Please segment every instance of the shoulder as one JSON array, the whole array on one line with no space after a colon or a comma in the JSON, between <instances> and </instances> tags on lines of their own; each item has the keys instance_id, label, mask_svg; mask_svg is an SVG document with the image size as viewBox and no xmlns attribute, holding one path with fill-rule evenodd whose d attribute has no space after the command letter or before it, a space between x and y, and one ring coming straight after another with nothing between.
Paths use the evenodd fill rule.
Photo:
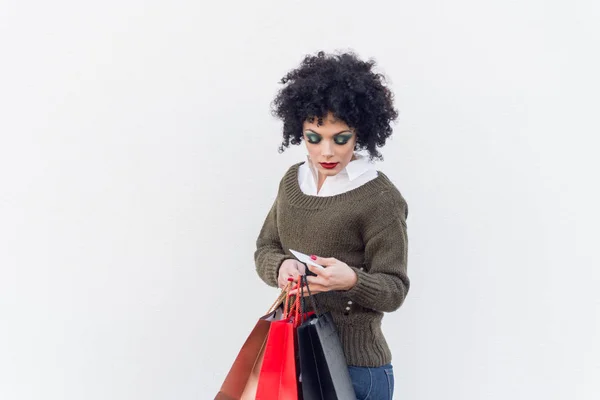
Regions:
<instances>
[{"instance_id":1,"label":"shoulder","mask_svg":"<svg viewBox=\"0 0 600 400\"><path fill-rule=\"evenodd\" d=\"M382 172L378 170L378 177L379 183L369 196L364 198L364 208L361 216L362 224L365 230L365 235L370 236L381 231L387 226L391 224L396 220L406 227L406 222L408 215L408 204L404 197L396 185Z\"/></svg>"},{"instance_id":2,"label":"shoulder","mask_svg":"<svg viewBox=\"0 0 600 400\"><path fill-rule=\"evenodd\" d=\"M367 239L375 236L386 229L390 226L394 226L407 228L408 207L407 202L396 185L393 184L386 175L378 171L379 174L378 179L382 179L382 183L378 190L365 199L365 207L361 217L364 237Z\"/></svg>"},{"instance_id":3,"label":"shoulder","mask_svg":"<svg viewBox=\"0 0 600 400\"><path fill-rule=\"evenodd\" d=\"M289 166L280 179L278 187L278 193L281 193L284 188L285 188L286 184L291 184L293 179L298 179L298 174L299 168L306 162L302 161L303 162L298 162Z\"/></svg>"},{"instance_id":4,"label":"shoulder","mask_svg":"<svg viewBox=\"0 0 600 400\"><path fill-rule=\"evenodd\" d=\"M380 211L391 213L397 212L402 214L406 217L408 213L408 205L406 200L399 189L386 174L378 170L378 179L381 179L382 184L379 188L378 192L371 197L372 202L371 206Z\"/></svg>"}]
</instances>

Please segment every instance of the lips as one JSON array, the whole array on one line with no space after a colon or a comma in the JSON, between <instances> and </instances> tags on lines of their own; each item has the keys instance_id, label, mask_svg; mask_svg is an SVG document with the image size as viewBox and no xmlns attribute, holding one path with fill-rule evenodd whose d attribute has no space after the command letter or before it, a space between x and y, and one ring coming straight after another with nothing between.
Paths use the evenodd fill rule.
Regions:
<instances>
[{"instance_id":1,"label":"lips","mask_svg":"<svg viewBox=\"0 0 600 400\"><path fill-rule=\"evenodd\" d=\"M335 162L336 163L320 163L320 165L324 168L328 169L332 169L336 167L339 163Z\"/></svg>"}]
</instances>

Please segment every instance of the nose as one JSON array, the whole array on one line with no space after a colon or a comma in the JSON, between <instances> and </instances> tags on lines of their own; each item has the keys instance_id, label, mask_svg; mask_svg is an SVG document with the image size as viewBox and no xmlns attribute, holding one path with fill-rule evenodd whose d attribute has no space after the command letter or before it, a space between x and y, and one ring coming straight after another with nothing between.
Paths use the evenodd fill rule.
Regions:
<instances>
[{"instance_id":1,"label":"nose","mask_svg":"<svg viewBox=\"0 0 600 400\"><path fill-rule=\"evenodd\" d=\"M321 155L324 157L328 158L333 156L334 154L333 149L333 145L327 140L323 140L322 142L321 151Z\"/></svg>"}]
</instances>

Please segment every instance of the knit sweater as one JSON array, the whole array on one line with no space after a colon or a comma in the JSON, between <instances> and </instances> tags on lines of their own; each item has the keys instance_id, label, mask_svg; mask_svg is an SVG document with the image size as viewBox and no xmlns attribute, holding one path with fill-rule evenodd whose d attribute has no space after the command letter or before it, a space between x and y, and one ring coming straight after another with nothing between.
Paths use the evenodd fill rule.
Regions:
<instances>
[{"instance_id":1,"label":"knit sweater","mask_svg":"<svg viewBox=\"0 0 600 400\"><path fill-rule=\"evenodd\" d=\"M277 286L279 268L284 259L295 259L288 249L325 257L333 257L348 264L357 275L357 282L350 290L325 292L314 295L320 312L330 312L336 325L348 364L353 366L378 367L391 362L391 353L381 329L382 313L396 311L402 304L409 289L409 280L407 276L407 204L398 190L385 174L379 172L378 177L359 187L338 195L323 197L307 195L302 192L298 182L298 169L302 162L290 167L280 182L277 196L265 220L256 242L255 263L257 272L261 279L271 286Z\"/></svg>"}]
</instances>

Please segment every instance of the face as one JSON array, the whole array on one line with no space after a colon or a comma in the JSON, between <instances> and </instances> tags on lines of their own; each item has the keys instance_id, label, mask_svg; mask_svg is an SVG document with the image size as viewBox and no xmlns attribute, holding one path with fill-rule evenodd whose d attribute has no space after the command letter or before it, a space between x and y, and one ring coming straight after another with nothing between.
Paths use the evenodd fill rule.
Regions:
<instances>
[{"instance_id":1,"label":"face","mask_svg":"<svg viewBox=\"0 0 600 400\"><path fill-rule=\"evenodd\" d=\"M305 121L303 125L303 137L306 144L310 159L316 169L324 176L332 176L342 171L353 158L356 139L356 133L345 122L335 119L331 113L323 118L323 125L319 125L316 117L312 122Z\"/></svg>"}]
</instances>

